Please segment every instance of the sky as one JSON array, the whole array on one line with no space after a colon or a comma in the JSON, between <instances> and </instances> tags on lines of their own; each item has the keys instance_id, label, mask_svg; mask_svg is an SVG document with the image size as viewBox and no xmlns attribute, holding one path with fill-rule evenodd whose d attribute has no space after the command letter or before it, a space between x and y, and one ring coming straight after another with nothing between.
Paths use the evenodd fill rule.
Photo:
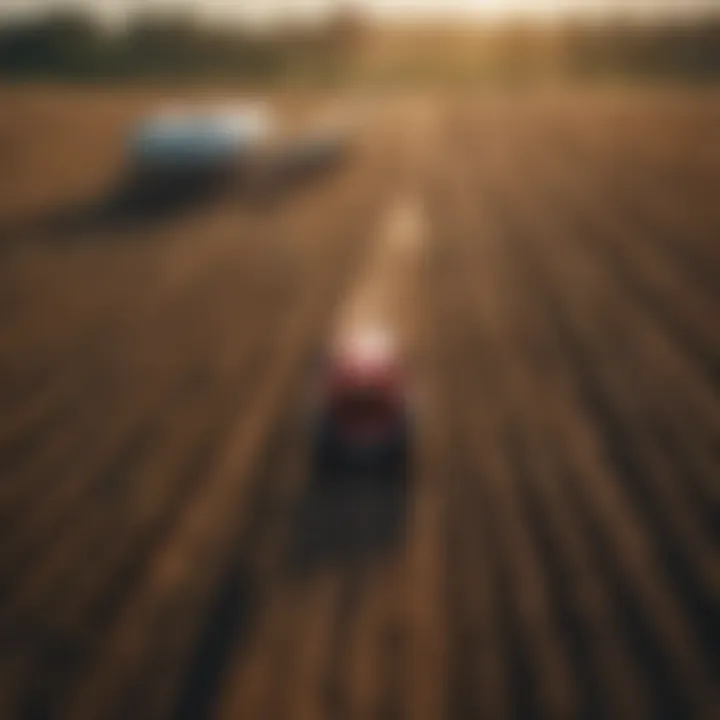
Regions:
<instances>
[{"instance_id":1,"label":"sky","mask_svg":"<svg viewBox=\"0 0 720 720\"><path fill-rule=\"evenodd\" d=\"M566 14L592 16L621 13L634 15L685 14L707 9L720 11L720 0L352 0L352 5L381 17L434 18L448 15L487 18L523 15L546 18ZM34 13L55 7L79 6L91 8L104 20L112 24L119 22L134 10L187 8L213 19L242 19L262 23L270 23L278 19L315 17L346 3L341 0L0 0L0 16Z\"/></svg>"}]
</instances>

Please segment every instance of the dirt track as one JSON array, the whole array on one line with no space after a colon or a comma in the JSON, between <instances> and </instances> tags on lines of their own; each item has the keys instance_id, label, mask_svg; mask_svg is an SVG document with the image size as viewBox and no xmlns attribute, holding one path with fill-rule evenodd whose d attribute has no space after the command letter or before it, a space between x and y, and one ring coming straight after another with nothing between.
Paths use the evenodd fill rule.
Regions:
<instances>
[{"instance_id":1,"label":"dirt track","mask_svg":"<svg viewBox=\"0 0 720 720\"><path fill-rule=\"evenodd\" d=\"M717 718L720 655L720 410L718 406L720 288L720 98L712 94L590 94L536 98L416 99L374 107L352 161L334 175L314 178L272 205L224 197L162 217L104 216L91 201L115 177L124 125L148 99L3 90L0 136L0 318L0 717L89 719L292 718ZM306 467L302 415L308 369L350 292L372 269L387 208L404 196L422 208L426 236L413 259L402 308L387 308L414 361L425 401L409 486L316 488Z\"/></svg>"}]
</instances>

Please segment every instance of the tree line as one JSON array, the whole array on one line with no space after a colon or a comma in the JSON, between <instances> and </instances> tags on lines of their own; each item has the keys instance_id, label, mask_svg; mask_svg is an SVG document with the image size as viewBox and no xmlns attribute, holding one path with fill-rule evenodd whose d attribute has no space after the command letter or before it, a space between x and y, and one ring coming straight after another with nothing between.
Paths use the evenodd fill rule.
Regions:
<instances>
[{"instance_id":1,"label":"tree line","mask_svg":"<svg viewBox=\"0 0 720 720\"><path fill-rule=\"evenodd\" d=\"M110 31L82 13L66 11L8 23L0 28L0 76L19 78L47 78L96 80L143 78L227 78L263 82L293 79L338 82L361 79L368 64L382 76L384 62L392 75L392 54L381 56L376 39L384 33L382 26L372 26L356 13L341 11L313 26L279 26L260 32L239 26L211 26L197 22L191 15L136 16L121 30ZM601 24L573 20L549 26L518 21L470 32L467 28L415 34L410 41L414 50L404 62L412 71L413 57L417 58L415 75L422 77L432 63L442 78L444 59L458 49L456 32L462 32L463 61L451 71L471 77L532 77L542 67L567 77L637 76L712 79L720 78L720 15L682 22L662 21L642 24L618 20ZM405 31L397 25L392 31L397 38Z\"/></svg>"},{"instance_id":2,"label":"tree line","mask_svg":"<svg viewBox=\"0 0 720 720\"><path fill-rule=\"evenodd\" d=\"M0 75L13 77L70 78L98 79L142 77L209 77L224 76L266 80L300 74L333 76L344 65L359 26L354 16L338 12L321 25L308 27L290 25L263 33L237 26L209 26L198 22L190 15L137 15L121 30L111 30L101 26L90 16L77 11L62 11L0 25Z\"/></svg>"}]
</instances>

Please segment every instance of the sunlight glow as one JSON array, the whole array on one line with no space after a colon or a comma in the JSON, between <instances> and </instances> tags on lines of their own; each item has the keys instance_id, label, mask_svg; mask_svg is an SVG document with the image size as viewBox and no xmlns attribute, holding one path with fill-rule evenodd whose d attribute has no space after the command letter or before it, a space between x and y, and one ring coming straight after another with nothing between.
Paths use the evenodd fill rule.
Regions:
<instances>
[{"instance_id":1,"label":"sunlight glow","mask_svg":"<svg viewBox=\"0 0 720 720\"><path fill-rule=\"evenodd\" d=\"M539 19L570 15L599 18L610 15L642 17L665 16L685 16L703 12L720 11L720 0L73 0L0 0L0 22L3 17L38 14L52 9L73 7L90 9L101 19L113 24L138 11L164 12L191 11L198 16L223 20L242 20L264 24L278 21L319 18L339 8L352 7L379 18L424 19L462 18L483 20L522 16Z\"/></svg>"}]
</instances>

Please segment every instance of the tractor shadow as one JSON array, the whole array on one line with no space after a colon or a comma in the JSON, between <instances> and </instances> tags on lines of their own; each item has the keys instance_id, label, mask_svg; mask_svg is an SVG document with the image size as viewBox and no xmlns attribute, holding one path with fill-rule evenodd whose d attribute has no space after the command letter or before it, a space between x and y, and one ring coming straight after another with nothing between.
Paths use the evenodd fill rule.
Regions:
<instances>
[{"instance_id":1,"label":"tractor shadow","mask_svg":"<svg viewBox=\"0 0 720 720\"><path fill-rule=\"evenodd\" d=\"M400 545L403 539L407 507L407 478L403 475L374 473L321 479L313 477L294 509L290 538L285 559L286 567L293 577L303 577L332 568L343 569L351 568L359 570L393 553Z\"/></svg>"}]
</instances>

